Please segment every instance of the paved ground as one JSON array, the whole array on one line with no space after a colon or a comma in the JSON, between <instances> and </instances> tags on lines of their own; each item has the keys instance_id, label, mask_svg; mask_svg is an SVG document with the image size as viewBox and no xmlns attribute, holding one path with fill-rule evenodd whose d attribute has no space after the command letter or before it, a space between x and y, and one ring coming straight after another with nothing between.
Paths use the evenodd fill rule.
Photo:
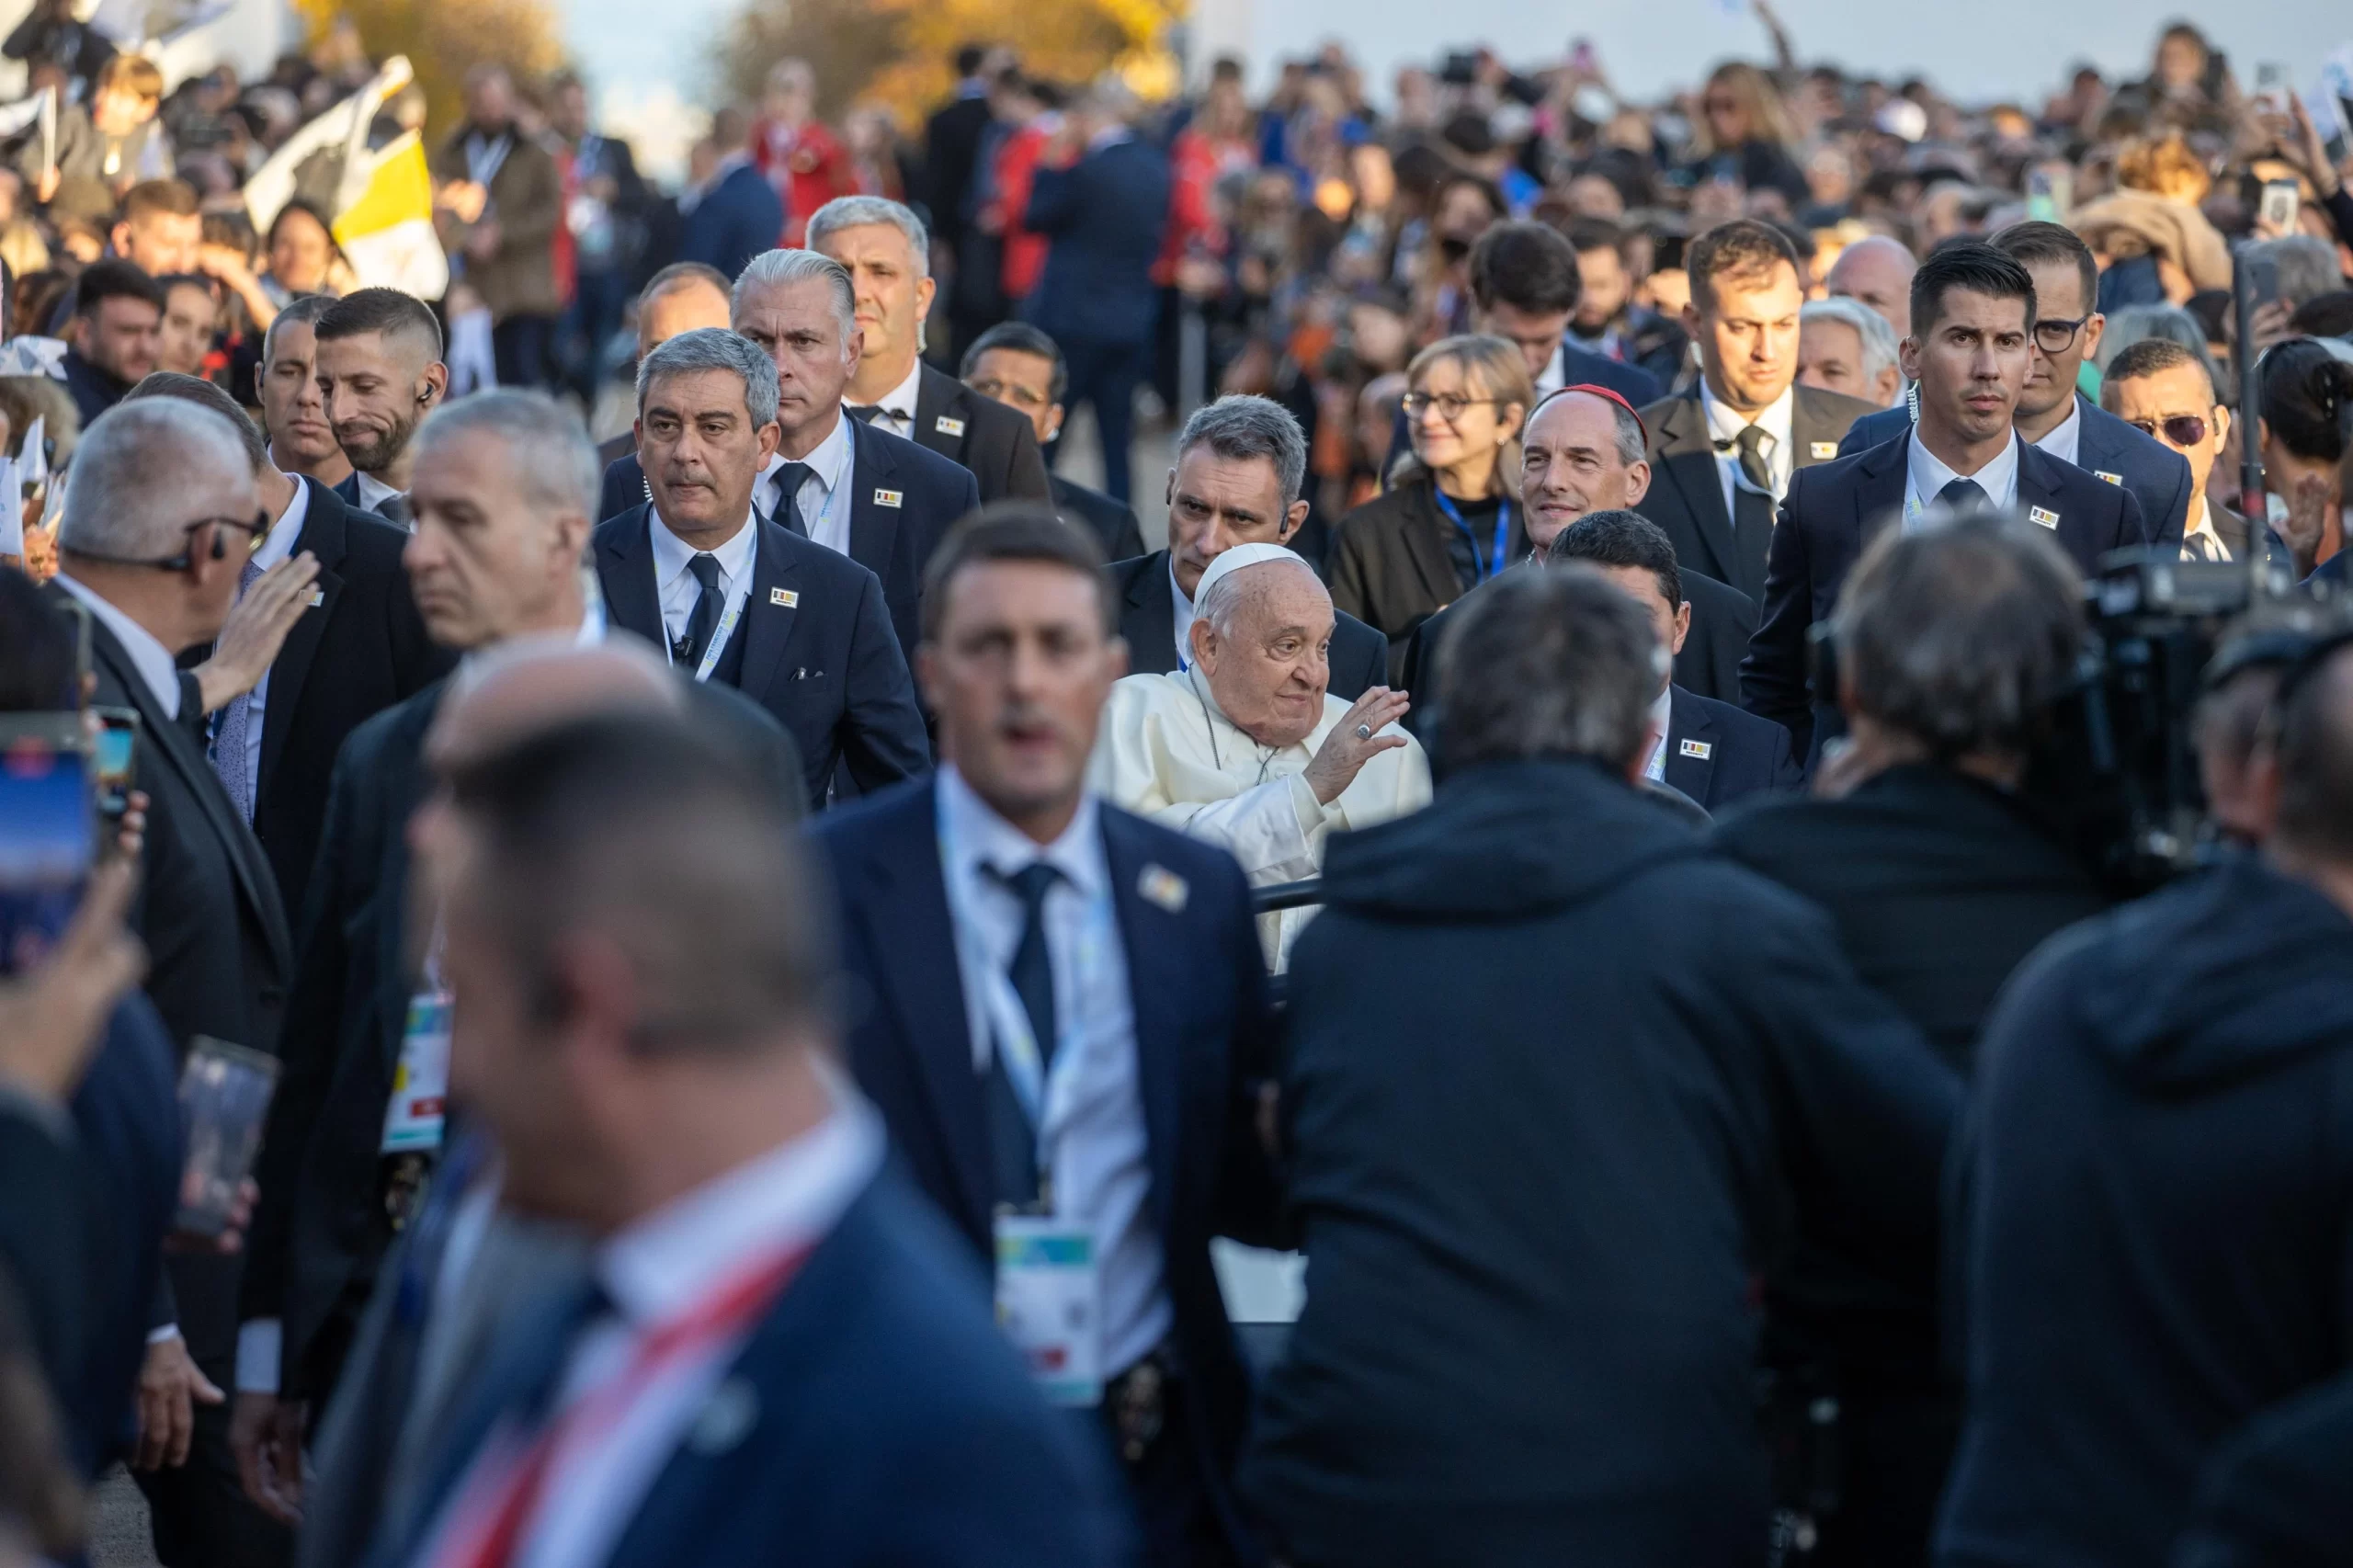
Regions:
<instances>
[{"instance_id":1,"label":"paved ground","mask_svg":"<svg viewBox=\"0 0 2353 1568\"><path fill-rule=\"evenodd\" d=\"M156 1561L150 1546L149 1518L144 1500L127 1472L119 1467L100 1483L94 1499L90 1559L93 1568L154 1568Z\"/></svg>"}]
</instances>

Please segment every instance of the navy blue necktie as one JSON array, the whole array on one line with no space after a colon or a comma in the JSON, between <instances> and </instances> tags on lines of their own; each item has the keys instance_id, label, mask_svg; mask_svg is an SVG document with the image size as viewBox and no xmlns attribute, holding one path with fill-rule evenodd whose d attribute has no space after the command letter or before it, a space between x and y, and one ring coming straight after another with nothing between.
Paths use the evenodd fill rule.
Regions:
<instances>
[{"instance_id":1,"label":"navy blue necktie","mask_svg":"<svg viewBox=\"0 0 2353 1568\"><path fill-rule=\"evenodd\" d=\"M804 538L810 536L798 505L798 494L814 471L808 463L789 460L779 469L776 479L778 496L772 518L788 531Z\"/></svg>"},{"instance_id":2,"label":"navy blue necktie","mask_svg":"<svg viewBox=\"0 0 2353 1568\"><path fill-rule=\"evenodd\" d=\"M1008 978L1028 1018L1040 1057L1038 1119L1043 1119L1044 1079L1053 1059L1057 1017L1051 959L1044 922L1044 902L1062 874L1041 860L1010 875L992 866L986 873L1022 901L1024 927L1007 969ZM1015 1093L1006 1070L1003 1042L999 1040L984 1088L990 1121L995 1197L998 1204L1020 1209L1035 1203L1040 1196L1037 1127Z\"/></svg>"},{"instance_id":3,"label":"navy blue necktie","mask_svg":"<svg viewBox=\"0 0 2353 1568\"><path fill-rule=\"evenodd\" d=\"M719 623L725 595L720 585L720 567L713 554L697 551L688 561L688 570L699 585L699 595L692 609L678 662L691 669L699 667Z\"/></svg>"},{"instance_id":4,"label":"navy blue necktie","mask_svg":"<svg viewBox=\"0 0 2353 1568\"><path fill-rule=\"evenodd\" d=\"M1990 506L1990 499L1984 488L1972 478L1956 478L1941 487L1937 498L1949 511L1957 516L1968 514Z\"/></svg>"}]
</instances>

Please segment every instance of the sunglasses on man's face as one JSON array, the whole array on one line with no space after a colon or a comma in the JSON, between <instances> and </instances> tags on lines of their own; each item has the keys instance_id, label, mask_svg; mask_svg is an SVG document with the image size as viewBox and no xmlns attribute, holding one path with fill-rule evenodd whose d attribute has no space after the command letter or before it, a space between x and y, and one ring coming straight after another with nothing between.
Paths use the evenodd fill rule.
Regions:
<instances>
[{"instance_id":1,"label":"sunglasses on man's face","mask_svg":"<svg viewBox=\"0 0 2353 1568\"><path fill-rule=\"evenodd\" d=\"M2207 437L2209 426L2205 418L2196 415L2177 415L2159 420L2135 419L2125 421L2144 434L2160 438L2177 448L2191 448L2203 443Z\"/></svg>"}]
</instances>

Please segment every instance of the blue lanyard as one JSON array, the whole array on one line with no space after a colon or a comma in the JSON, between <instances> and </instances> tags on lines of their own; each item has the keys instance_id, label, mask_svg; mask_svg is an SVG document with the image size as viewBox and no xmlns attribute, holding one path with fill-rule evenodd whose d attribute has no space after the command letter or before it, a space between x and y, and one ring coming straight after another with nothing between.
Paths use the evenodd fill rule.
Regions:
<instances>
[{"instance_id":1,"label":"blue lanyard","mask_svg":"<svg viewBox=\"0 0 2353 1568\"><path fill-rule=\"evenodd\" d=\"M1505 567L1511 517L1508 500L1499 502L1492 552L1485 562L1480 562L1476 536L1449 496L1433 483L1433 494L1438 506L1451 521L1471 541L1475 567L1482 581L1498 575Z\"/></svg>"}]
</instances>

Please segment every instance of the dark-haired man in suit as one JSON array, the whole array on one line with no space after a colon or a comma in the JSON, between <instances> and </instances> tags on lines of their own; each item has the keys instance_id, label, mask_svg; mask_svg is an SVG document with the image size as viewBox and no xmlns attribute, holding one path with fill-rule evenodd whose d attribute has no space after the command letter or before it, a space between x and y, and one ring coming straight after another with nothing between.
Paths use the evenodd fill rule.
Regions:
<instances>
[{"instance_id":1,"label":"dark-haired man in suit","mask_svg":"<svg viewBox=\"0 0 2353 1568\"><path fill-rule=\"evenodd\" d=\"M851 196L831 199L809 219L807 245L838 262L851 274L863 347L858 366L845 393L852 415L947 457L972 472L983 505L1008 498L1050 499L1048 470L1029 422L919 358L936 287L929 272L930 240L922 220L904 204L875 196Z\"/></svg>"},{"instance_id":2,"label":"dark-haired man in suit","mask_svg":"<svg viewBox=\"0 0 2353 1568\"><path fill-rule=\"evenodd\" d=\"M445 397L449 384L440 325L430 309L415 298L390 288L368 288L341 298L321 313L314 327L315 372L325 399L325 415L355 472L335 491L347 505L381 515L405 528L413 522L406 496L414 472L413 441L420 423Z\"/></svg>"},{"instance_id":3,"label":"dark-haired man in suit","mask_svg":"<svg viewBox=\"0 0 2353 1568\"><path fill-rule=\"evenodd\" d=\"M1915 528L1948 516L1986 509L2023 512L2029 522L2049 529L2080 570L2089 574L2110 550L2149 542L2132 492L2103 482L2022 440L2012 422L2033 354L2036 296L2032 278L2018 261L1989 244L1953 245L1924 260L1912 283L1912 335L1901 345L1905 373L1918 387L1919 417L1907 436L1802 472L1793 481L1774 535L1763 619L1741 673L1744 707L1788 726L1810 766L1824 741L1842 731L1833 694L1813 689L1808 630L1830 615L1847 574L1873 536L1890 525Z\"/></svg>"},{"instance_id":4,"label":"dark-haired man in suit","mask_svg":"<svg viewBox=\"0 0 2353 1568\"><path fill-rule=\"evenodd\" d=\"M250 692L231 698L211 719L211 760L229 797L260 840L290 916L301 911L323 824L333 764L345 738L363 721L438 680L455 662L454 653L436 647L427 637L401 561L408 535L383 518L348 507L331 487L278 471L258 430L227 393L198 378L159 371L140 383L125 401L173 396L213 410L235 430L253 466L256 493L271 522L248 558L240 581L249 584L279 562L303 554L317 563L308 607L294 621L267 672Z\"/></svg>"},{"instance_id":5,"label":"dark-haired man in suit","mask_svg":"<svg viewBox=\"0 0 2353 1568\"><path fill-rule=\"evenodd\" d=\"M1006 405L1029 420L1041 450L1050 450L1063 427L1068 367L1054 339L1029 323L1005 321L978 335L965 352L959 370L964 384L980 396ZM1051 501L1059 515L1093 530L1109 561L1126 561L1146 553L1133 507L1057 472L1049 473Z\"/></svg>"},{"instance_id":6,"label":"dark-haired man in suit","mask_svg":"<svg viewBox=\"0 0 2353 1568\"><path fill-rule=\"evenodd\" d=\"M1873 406L1860 400L1797 384L1803 275L1790 241L1768 223L1743 219L1718 225L1692 240L1687 253L1691 290L1684 324L1700 351L1701 377L1691 394L1650 404L1641 412L1651 440L1652 484L1639 509L1665 531L1683 571L1712 576L1762 603L1776 510L1796 472L1836 457L1839 437Z\"/></svg>"},{"instance_id":7,"label":"dark-haired man in suit","mask_svg":"<svg viewBox=\"0 0 2353 1568\"><path fill-rule=\"evenodd\" d=\"M756 513L751 491L775 446L776 373L772 362L752 343L729 330L704 328L674 337L640 362L637 431L652 499L598 525L593 548L608 615L613 624L644 636L695 678L733 687L761 704L792 734L801 755L811 800L823 801L838 762L862 793L927 770L931 756L913 685L873 573Z\"/></svg>"},{"instance_id":8,"label":"dark-haired man in suit","mask_svg":"<svg viewBox=\"0 0 2353 1568\"><path fill-rule=\"evenodd\" d=\"M1105 699L1123 667L1108 586L1091 540L1039 506L969 522L944 543L928 587L919 670L950 762L931 778L829 816L815 835L833 873L845 967L871 1003L848 1040L847 1062L883 1115L897 1152L983 1269L998 1264L1017 1223L1091 1233L1100 1315L1075 1343L1028 1328L1040 1379L1058 1383L1056 1353L1075 1378L1057 1392L1084 1413L1124 1468L1154 1568L1257 1559L1230 1483L1248 1415L1248 1379L1209 1257L1211 1234L1271 1241L1273 1176L1252 1120L1271 1041L1265 972L1241 870L1224 852L1119 811L1086 790L1086 768Z\"/></svg>"},{"instance_id":9,"label":"dark-haired man in suit","mask_svg":"<svg viewBox=\"0 0 2353 1568\"><path fill-rule=\"evenodd\" d=\"M2022 265L2034 283L2036 307L2030 367L2012 418L2020 438L2048 455L2132 493L2151 534L2150 543L2180 545L2197 488L2187 459L2083 395L2077 386L2082 366L2098 348L2106 320L2097 308L2098 269L2093 253L2081 238L2062 224L2037 221L2016 223L1994 234L1987 243ZM1895 438L1904 432L1911 417L1902 404L1858 419L1839 445L1844 457Z\"/></svg>"}]
</instances>

